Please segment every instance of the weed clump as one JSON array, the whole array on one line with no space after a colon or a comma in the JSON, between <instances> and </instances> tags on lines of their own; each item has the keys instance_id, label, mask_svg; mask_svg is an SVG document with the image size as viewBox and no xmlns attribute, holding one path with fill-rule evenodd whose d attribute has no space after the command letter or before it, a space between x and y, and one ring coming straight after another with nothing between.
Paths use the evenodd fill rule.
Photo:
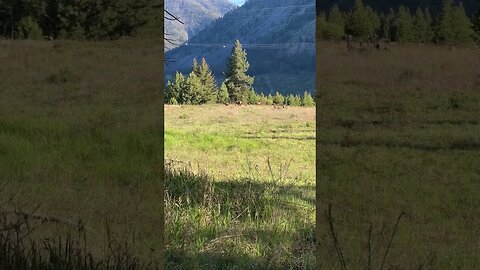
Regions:
<instances>
[{"instance_id":1,"label":"weed clump","mask_svg":"<svg viewBox=\"0 0 480 270\"><path fill-rule=\"evenodd\" d=\"M28 212L18 209L11 211L0 207L0 270L62 270L66 269L75 270L136 270L159 269L150 262L145 263L133 254L127 242L110 241L108 245L108 253L102 258L94 255L88 251L86 229L81 222L77 224L66 222L61 219L54 217L36 215L33 211ZM66 233L53 238L48 238L42 232L47 224L58 225L69 228ZM36 232L41 230L40 236L34 236Z\"/></svg>"},{"instance_id":2,"label":"weed clump","mask_svg":"<svg viewBox=\"0 0 480 270\"><path fill-rule=\"evenodd\" d=\"M45 81L50 84L61 84L70 83L78 81L78 79L76 75L68 69L62 69L57 72L48 76Z\"/></svg>"}]
</instances>

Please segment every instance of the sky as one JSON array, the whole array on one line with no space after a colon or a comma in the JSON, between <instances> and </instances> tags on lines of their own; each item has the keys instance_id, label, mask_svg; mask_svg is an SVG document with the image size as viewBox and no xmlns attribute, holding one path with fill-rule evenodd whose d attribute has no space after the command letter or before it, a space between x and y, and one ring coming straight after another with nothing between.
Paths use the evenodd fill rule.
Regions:
<instances>
[{"instance_id":1,"label":"sky","mask_svg":"<svg viewBox=\"0 0 480 270\"><path fill-rule=\"evenodd\" d=\"M228 0L234 4L241 6L246 0Z\"/></svg>"}]
</instances>

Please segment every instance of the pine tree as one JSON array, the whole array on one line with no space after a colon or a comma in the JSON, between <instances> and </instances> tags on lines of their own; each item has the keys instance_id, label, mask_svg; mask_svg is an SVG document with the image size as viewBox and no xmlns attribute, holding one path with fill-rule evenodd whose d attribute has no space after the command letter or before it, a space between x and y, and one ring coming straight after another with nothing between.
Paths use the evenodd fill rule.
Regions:
<instances>
[{"instance_id":1,"label":"pine tree","mask_svg":"<svg viewBox=\"0 0 480 270\"><path fill-rule=\"evenodd\" d=\"M386 15L382 21L382 27L381 36L387 40L393 40L392 34L392 30L395 18L395 12L391 8L390 11L388 15Z\"/></svg>"},{"instance_id":2,"label":"pine tree","mask_svg":"<svg viewBox=\"0 0 480 270\"><path fill-rule=\"evenodd\" d=\"M452 26L453 6L453 0L443 0L443 5L441 14L439 20L437 24L436 34L437 36L436 38L438 42L449 43L451 43L455 41L455 33Z\"/></svg>"},{"instance_id":3,"label":"pine tree","mask_svg":"<svg viewBox=\"0 0 480 270\"><path fill-rule=\"evenodd\" d=\"M327 20L327 16L325 12L324 11L320 11L318 14L317 19L322 20L326 22Z\"/></svg>"},{"instance_id":4,"label":"pine tree","mask_svg":"<svg viewBox=\"0 0 480 270\"><path fill-rule=\"evenodd\" d=\"M266 105L267 103L267 99L263 93L261 93L257 96L259 97L259 101L260 105Z\"/></svg>"},{"instance_id":5,"label":"pine tree","mask_svg":"<svg viewBox=\"0 0 480 270\"><path fill-rule=\"evenodd\" d=\"M173 79L173 82L168 81L166 89L165 98L167 103L170 104L178 103L182 103L184 102L181 98L183 92L185 87L185 78L182 73L181 73L177 71Z\"/></svg>"},{"instance_id":6,"label":"pine tree","mask_svg":"<svg viewBox=\"0 0 480 270\"><path fill-rule=\"evenodd\" d=\"M302 100L302 106L308 106L306 107L315 106L315 102L310 93L306 91L305 90Z\"/></svg>"},{"instance_id":7,"label":"pine tree","mask_svg":"<svg viewBox=\"0 0 480 270\"><path fill-rule=\"evenodd\" d=\"M364 39L368 37L373 33L374 33L379 29L380 25L380 19L376 13L369 6L365 7L362 0L355 0L355 3L353 11L351 14L346 27L348 33L356 37L359 37Z\"/></svg>"},{"instance_id":8,"label":"pine tree","mask_svg":"<svg viewBox=\"0 0 480 270\"><path fill-rule=\"evenodd\" d=\"M291 106L291 103L294 97L292 94L289 94L289 95L285 97L285 104Z\"/></svg>"},{"instance_id":9,"label":"pine tree","mask_svg":"<svg viewBox=\"0 0 480 270\"><path fill-rule=\"evenodd\" d=\"M246 51L242 49L242 46L239 40L236 40L230 57L227 64L227 70L225 73L226 79L226 83L229 93L232 102L241 102L245 103L248 102L248 95L251 88L254 82L254 78L247 75L246 73L249 68L249 64L247 60L247 55Z\"/></svg>"},{"instance_id":10,"label":"pine tree","mask_svg":"<svg viewBox=\"0 0 480 270\"><path fill-rule=\"evenodd\" d=\"M35 19L29 16L24 18L19 22L18 27L19 37L23 39L41 39L42 37L42 31Z\"/></svg>"},{"instance_id":11,"label":"pine tree","mask_svg":"<svg viewBox=\"0 0 480 270\"><path fill-rule=\"evenodd\" d=\"M5 36L16 37L18 32L23 38L35 38L39 36L24 33L29 30L35 33L41 32L54 38L62 37L72 39L115 39L125 35L131 35L135 34L136 30L145 24L153 11L154 2L149 0L118 0L114 1L108 0L0 0L0 28ZM39 32L36 28L38 24ZM24 18L26 20L21 23Z\"/></svg>"},{"instance_id":12,"label":"pine tree","mask_svg":"<svg viewBox=\"0 0 480 270\"><path fill-rule=\"evenodd\" d=\"M266 105L273 105L273 97L270 93L266 98Z\"/></svg>"},{"instance_id":13,"label":"pine tree","mask_svg":"<svg viewBox=\"0 0 480 270\"><path fill-rule=\"evenodd\" d=\"M472 22L470 20L467 16L464 8L462 3L460 5L452 9L452 27L454 34L454 39L456 43L466 44L473 43L475 34Z\"/></svg>"},{"instance_id":14,"label":"pine tree","mask_svg":"<svg viewBox=\"0 0 480 270\"><path fill-rule=\"evenodd\" d=\"M200 76L200 70L197 59L195 58L194 57L192 65L191 72L193 72L196 74L194 75Z\"/></svg>"},{"instance_id":15,"label":"pine tree","mask_svg":"<svg viewBox=\"0 0 480 270\"><path fill-rule=\"evenodd\" d=\"M478 9L475 15L474 16L473 22L474 26L474 29L476 33L477 44L478 42L480 45L480 0L478 0Z\"/></svg>"},{"instance_id":16,"label":"pine tree","mask_svg":"<svg viewBox=\"0 0 480 270\"><path fill-rule=\"evenodd\" d=\"M229 95L227 87L225 83L222 83L218 91L217 92L217 103L219 103L228 104L230 101Z\"/></svg>"},{"instance_id":17,"label":"pine tree","mask_svg":"<svg viewBox=\"0 0 480 270\"><path fill-rule=\"evenodd\" d=\"M430 42L434 40L435 35L433 27L434 27L434 21L430 12L429 8L427 7L425 10L425 18L428 26L426 34L426 40Z\"/></svg>"},{"instance_id":18,"label":"pine tree","mask_svg":"<svg viewBox=\"0 0 480 270\"><path fill-rule=\"evenodd\" d=\"M345 22L342 13L339 8L337 4L335 4L330 11L328 18L328 22L334 24L341 26L343 28L345 24Z\"/></svg>"},{"instance_id":19,"label":"pine tree","mask_svg":"<svg viewBox=\"0 0 480 270\"><path fill-rule=\"evenodd\" d=\"M344 31L344 27L337 24L331 23L328 22L322 19L318 19L319 21L318 26L319 24L320 30L320 37L324 40L341 40L344 36L345 32Z\"/></svg>"},{"instance_id":20,"label":"pine tree","mask_svg":"<svg viewBox=\"0 0 480 270\"><path fill-rule=\"evenodd\" d=\"M403 6L400 6L395 20L394 26L395 40L402 42L408 42L413 40L414 32L413 33L414 22L409 9Z\"/></svg>"},{"instance_id":21,"label":"pine tree","mask_svg":"<svg viewBox=\"0 0 480 270\"><path fill-rule=\"evenodd\" d=\"M193 69L195 73L199 78L201 82L202 87L201 88L201 103L212 103L216 101L217 91L216 86L216 82L213 74L205 59L203 57L200 65L194 61Z\"/></svg>"},{"instance_id":22,"label":"pine tree","mask_svg":"<svg viewBox=\"0 0 480 270\"><path fill-rule=\"evenodd\" d=\"M277 105L283 105L285 100L284 96L278 92L276 92L275 96L273 98L273 103Z\"/></svg>"},{"instance_id":23,"label":"pine tree","mask_svg":"<svg viewBox=\"0 0 480 270\"><path fill-rule=\"evenodd\" d=\"M253 87L252 87L249 94L248 103L254 105L258 104L259 100L259 98L255 91Z\"/></svg>"},{"instance_id":24,"label":"pine tree","mask_svg":"<svg viewBox=\"0 0 480 270\"><path fill-rule=\"evenodd\" d=\"M428 24L425 15L420 7L418 7L414 16L413 25L413 36L412 41L421 42L423 42L421 43L429 41L427 40Z\"/></svg>"},{"instance_id":25,"label":"pine tree","mask_svg":"<svg viewBox=\"0 0 480 270\"><path fill-rule=\"evenodd\" d=\"M301 104L301 99L298 95L294 95L290 94L287 99L287 105L292 106L300 106Z\"/></svg>"},{"instance_id":26,"label":"pine tree","mask_svg":"<svg viewBox=\"0 0 480 270\"><path fill-rule=\"evenodd\" d=\"M299 95L295 95L294 100L295 104L294 102L295 105L293 106L301 106L302 104L302 99Z\"/></svg>"},{"instance_id":27,"label":"pine tree","mask_svg":"<svg viewBox=\"0 0 480 270\"><path fill-rule=\"evenodd\" d=\"M201 89L202 87L200 79L195 73L196 72L191 72L187 78L186 78L183 90L181 93L180 100L181 98L183 104L188 104L197 105L202 104L201 93Z\"/></svg>"}]
</instances>

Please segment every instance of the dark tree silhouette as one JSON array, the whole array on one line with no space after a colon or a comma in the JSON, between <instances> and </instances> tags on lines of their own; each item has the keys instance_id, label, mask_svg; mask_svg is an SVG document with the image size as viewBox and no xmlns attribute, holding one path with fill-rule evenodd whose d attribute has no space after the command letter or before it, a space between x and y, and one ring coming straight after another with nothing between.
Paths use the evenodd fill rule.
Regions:
<instances>
[{"instance_id":1,"label":"dark tree silhouette","mask_svg":"<svg viewBox=\"0 0 480 270\"><path fill-rule=\"evenodd\" d=\"M169 10L164 9L165 16L165 20L174 21L176 21L182 24L185 24L180 20L181 19L168 11ZM176 45L174 40L169 37L169 36L173 35L172 34L165 32L165 28L164 30L164 41L167 42L172 45ZM165 58L164 61L167 66L168 66L168 63L173 62L173 59L169 58Z\"/></svg>"}]
</instances>

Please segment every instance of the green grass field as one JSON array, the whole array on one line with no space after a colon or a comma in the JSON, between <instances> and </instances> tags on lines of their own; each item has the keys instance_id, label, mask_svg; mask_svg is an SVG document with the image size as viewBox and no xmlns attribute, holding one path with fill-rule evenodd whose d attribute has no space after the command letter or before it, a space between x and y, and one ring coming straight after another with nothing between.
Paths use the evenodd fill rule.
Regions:
<instances>
[{"instance_id":1,"label":"green grass field","mask_svg":"<svg viewBox=\"0 0 480 270\"><path fill-rule=\"evenodd\" d=\"M35 229L27 238L35 240L50 238L52 242L59 236L72 235L83 244L83 233L87 239L87 250L100 258L110 255L124 257L120 251L110 249L112 243L128 243L128 251L141 258L141 262L158 261L160 232L160 193L161 145L159 85L161 81L159 55L163 52L156 42L123 40L115 42L56 42L0 41L0 60L8 65L0 65L0 227L19 218L18 212L32 213L27 219L30 226ZM312 269L314 264L313 236L314 228L314 108L228 107L222 106L166 107L165 147L167 159L166 198L166 269ZM22 233L28 234L26 223L22 223Z\"/></svg>"},{"instance_id":2,"label":"green grass field","mask_svg":"<svg viewBox=\"0 0 480 270\"><path fill-rule=\"evenodd\" d=\"M155 56L163 53L155 41L123 41L114 42L0 42L0 227L7 217L15 221L18 211L32 212L30 225L37 229L27 236L36 239L78 233L80 223L87 237L88 250L101 257L111 252L109 245L116 241L129 243L129 249L145 261L158 259L160 232L160 201L165 199L166 266L170 269L314 269L314 246L316 242L322 269L341 269L337 251L341 249L347 269L380 269L384 260L384 269L476 269L480 263L478 229L480 225L480 103L479 50L430 46L391 45L389 52L357 51L348 54L342 45L323 43L318 65L321 76L318 118L320 132L315 135L315 108L276 108L264 106L165 106L165 152L167 160L165 198L160 198L161 138L159 107L160 63ZM318 235L314 238L315 137L318 145L318 188L321 195L316 208L320 213ZM331 226L324 214L330 204L332 208ZM394 231L397 217L405 212ZM338 242L333 242L332 227Z\"/></svg>"},{"instance_id":3,"label":"green grass field","mask_svg":"<svg viewBox=\"0 0 480 270\"><path fill-rule=\"evenodd\" d=\"M318 134L319 172L318 187L322 196L316 205L321 214L318 246L323 269L341 269L328 221L323 213L332 205L334 226L347 266L356 269L366 269L369 264L369 245L371 249L370 269L379 269L386 254L384 269L418 269L424 262L423 269L477 269L480 263L478 229L480 225L480 113L480 53L478 49L420 45L391 45L389 52L370 50L347 53L344 44L321 43L322 51L318 58L320 94L318 117L320 130ZM401 212L405 212L399 223L390 248L386 253L396 221Z\"/></svg>"},{"instance_id":4,"label":"green grass field","mask_svg":"<svg viewBox=\"0 0 480 270\"><path fill-rule=\"evenodd\" d=\"M315 109L298 107L276 109L272 106L234 106L212 105L208 106L166 106L165 111L165 154L175 172L167 180L166 192L167 196L166 209L167 269L313 269L315 263L313 235L314 231L315 189Z\"/></svg>"},{"instance_id":5,"label":"green grass field","mask_svg":"<svg viewBox=\"0 0 480 270\"><path fill-rule=\"evenodd\" d=\"M10 219L6 222L13 222L18 218L14 211L21 211L41 217L48 217L49 222L29 217L30 227L37 229L29 235L32 239L49 238L53 241L59 236L65 237L69 232L74 236L78 235L79 224L84 225L87 239L87 249L96 256L103 257L112 252L108 247L113 243L129 242L128 249L144 261L158 260L161 233L160 224L161 189L160 180L162 136L159 100L161 64L159 60L162 50L156 41L140 41L124 40L115 42L62 42L0 41L0 163L0 221L5 213Z\"/></svg>"}]
</instances>

